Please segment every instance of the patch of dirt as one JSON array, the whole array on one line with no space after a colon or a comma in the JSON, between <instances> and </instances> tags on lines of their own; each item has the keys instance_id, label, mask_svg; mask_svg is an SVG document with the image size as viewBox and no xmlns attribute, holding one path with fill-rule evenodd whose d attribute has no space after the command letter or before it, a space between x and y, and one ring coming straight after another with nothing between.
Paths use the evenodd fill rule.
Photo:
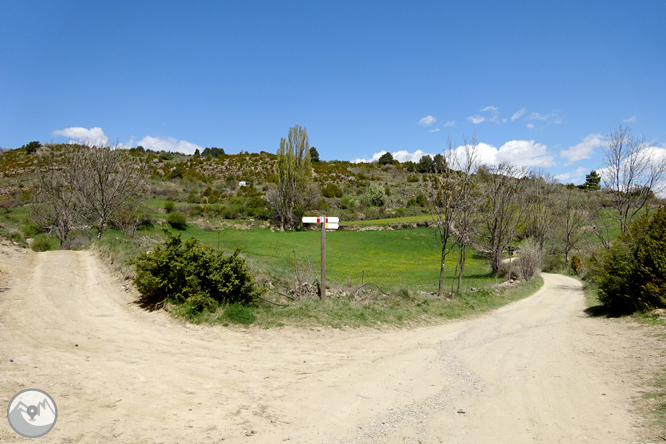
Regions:
<instances>
[{"instance_id":1,"label":"patch of dirt","mask_svg":"<svg viewBox=\"0 0 666 444\"><path fill-rule=\"evenodd\" d=\"M663 362L664 347L645 327L625 320L591 318L584 314L584 299L579 282L563 276L544 274L545 287L533 296L478 318L413 329L354 330L277 328L268 330L185 325L162 311L146 312L133 303L137 295L113 277L93 253L68 251L36 253L6 247L0 251L0 269L9 289L0 293L0 397L6 405L14 394L25 388L43 389L55 399L59 411L57 425L39 442L206 443L277 443L426 443L638 442L645 430L635 402ZM20 440L5 421L0 421L0 443Z\"/></svg>"}]
</instances>

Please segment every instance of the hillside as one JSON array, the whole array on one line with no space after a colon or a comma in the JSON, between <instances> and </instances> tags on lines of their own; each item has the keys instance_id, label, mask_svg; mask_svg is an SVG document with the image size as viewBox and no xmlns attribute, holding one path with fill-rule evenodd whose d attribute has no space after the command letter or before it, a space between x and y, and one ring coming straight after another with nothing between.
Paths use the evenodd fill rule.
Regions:
<instances>
[{"instance_id":1,"label":"hillside","mask_svg":"<svg viewBox=\"0 0 666 444\"><path fill-rule=\"evenodd\" d=\"M269 216L264 210L266 193L274 178L276 155L266 152L223 155L216 157L206 157L167 152L141 151L130 149L133 158L147 165L148 194L145 199L170 200L181 203L209 206L201 211L213 210L230 219L254 218L265 219ZM323 212L338 216L347 221L418 215L426 212L427 202L423 196L419 196L422 177L417 164L396 162L381 166L374 164L355 164L345 161L313 161L313 177L322 192L322 197L314 213ZM22 148L0 154L0 207L5 208L26 202L35 187L39 151L30 155ZM369 205L363 202L362 195L370 184L378 185L384 189L386 197L382 205ZM244 181L248 186L244 189L238 185ZM247 197L254 198L254 203L247 202ZM242 209L249 206L256 209L248 211ZM224 215L224 206L229 209Z\"/></svg>"}]
</instances>

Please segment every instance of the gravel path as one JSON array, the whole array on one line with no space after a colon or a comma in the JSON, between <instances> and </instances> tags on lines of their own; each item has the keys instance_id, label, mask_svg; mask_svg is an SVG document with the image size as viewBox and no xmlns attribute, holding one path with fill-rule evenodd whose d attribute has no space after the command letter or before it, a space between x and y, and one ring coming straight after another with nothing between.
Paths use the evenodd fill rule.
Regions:
<instances>
[{"instance_id":1,"label":"gravel path","mask_svg":"<svg viewBox=\"0 0 666 444\"><path fill-rule=\"evenodd\" d=\"M35 253L2 247L0 258L4 291L0 293L0 398L6 403L22 388L39 388L51 394L59 407L58 424L39 442L78 443L246 443L522 443L639 442L641 420L633 413L639 388L647 382L660 351L642 328L625 321L588 318L583 311L583 296L578 281L558 275L544 275L545 287L533 296L478 318L416 329L352 330L279 328L270 330L190 326L173 321L166 313L145 313L132 303L135 295L107 272L107 268L93 253L65 251ZM0 426L0 442L20 441L3 419Z\"/></svg>"}]
</instances>

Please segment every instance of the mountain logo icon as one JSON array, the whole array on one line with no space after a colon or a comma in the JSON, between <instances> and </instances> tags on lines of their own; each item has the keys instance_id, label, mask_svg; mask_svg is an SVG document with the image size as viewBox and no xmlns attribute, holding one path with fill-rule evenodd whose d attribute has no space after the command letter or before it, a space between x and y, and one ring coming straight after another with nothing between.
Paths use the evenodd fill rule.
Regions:
<instances>
[{"instance_id":1,"label":"mountain logo icon","mask_svg":"<svg viewBox=\"0 0 666 444\"><path fill-rule=\"evenodd\" d=\"M7 411L7 417L10 425L15 432L24 437L29 438L35 438L40 437L48 433L54 427L57 417L57 408L55 402L51 396L42 390L36 389L27 389L21 391L15 395L10 402Z\"/></svg>"}]
</instances>

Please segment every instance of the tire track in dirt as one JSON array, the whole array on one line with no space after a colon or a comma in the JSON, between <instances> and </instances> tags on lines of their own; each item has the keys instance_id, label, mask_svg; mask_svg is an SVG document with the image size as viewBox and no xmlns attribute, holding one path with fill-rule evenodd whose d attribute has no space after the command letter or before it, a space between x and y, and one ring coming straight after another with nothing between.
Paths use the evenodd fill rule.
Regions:
<instances>
[{"instance_id":1,"label":"tire track in dirt","mask_svg":"<svg viewBox=\"0 0 666 444\"><path fill-rule=\"evenodd\" d=\"M535 295L478 318L409 330L352 330L279 328L271 330L189 326L170 319L166 313L146 313L132 303L135 295L109 274L105 265L93 253L65 251L26 254L7 248L0 253L0 269L9 273L9 290L0 293L0 398L7 402L20 389L33 387L48 391L58 403L59 417L55 428L42 442L116 442L139 443L241 442L373 443L432 442L452 443L593 442L636 442L638 419L631 412L639 381L626 351L644 343L644 332L623 323L585 317L580 283L564 276L544 275L545 287ZM17 437L4 421L0 429L1 442L14 442Z\"/></svg>"}]
</instances>

